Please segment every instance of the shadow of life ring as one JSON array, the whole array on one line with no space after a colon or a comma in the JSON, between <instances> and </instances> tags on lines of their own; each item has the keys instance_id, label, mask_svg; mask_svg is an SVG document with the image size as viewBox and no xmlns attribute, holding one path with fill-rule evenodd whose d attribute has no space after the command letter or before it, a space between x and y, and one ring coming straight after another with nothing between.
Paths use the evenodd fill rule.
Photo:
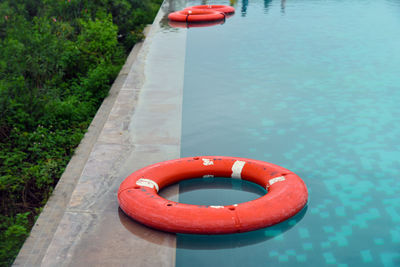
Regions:
<instances>
[{"instance_id":1,"label":"shadow of life ring","mask_svg":"<svg viewBox=\"0 0 400 267\"><path fill-rule=\"evenodd\" d=\"M212 10L201 10L203 9L193 10L192 10L187 9L183 10L171 13L168 16L169 19L173 21L184 22L200 22L213 21L224 20L226 17L225 13Z\"/></svg>"},{"instance_id":2,"label":"shadow of life ring","mask_svg":"<svg viewBox=\"0 0 400 267\"><path fill-rule=\"evenodd\" d=\"M306 205L301 211L291 218L273 226L248 232L219 235L179 234L179 237L173 233L168 233L156 230L148 227L133 220L124 213L122 209L118 208L118 216L123 227L136 237L161 246L176 248L176 243L163 242L166 238L179 239L179 248L194 250L226 249L237 248L258 244L282 235L300 222L306 214L308 206Z\"/></svg>"},{"instance_id":3,"label":"shadow of life ring","mask_svg":"<svg viewBox=\"0 0 400 267\"><path fill-rule=\"evenodd\" d=\"M214 26L224 24L224 20L214 21L199 22L195 23L185 22L171 21L171 20L168 22L169 26L170 26L174 28L197 28Z\"/></svg>"},{"instance_id":4,"label":"shadow of life ring","mask_svg":"<svg viewBox=\"0 0 400 267\"><path fill-rule=\"evenodd\" d=\"M230 14L235 12L235 8L230 6L224 5L196 5L198 6L193 6L185 8L185 9L198 10L196 9L207 10L212 10L216 11L223 12L226 14Z\"/></svg>"},{"instance_id":5,"label":"shadow of life ring","mask_svg":"<svg viewBox=\"0 0 400 267\"><path fill-rule=\"evenodd\" d=\"M150 227L169 232L197 234L223 234L245 232L259 229L277 224L290 218L296 214L306 205L308 197L308 191L303 181L294 173L277 165L256 160L232 157L214 156L201 156L203 157L184 158L162 162L145 167L131 174L122 182L118 191L118 199L121 209L131 218ZM215 206L183 204L165 199L157 194L160 189L180 181L199 177L230 177L234 179L241 179L256 183L266 189L268 193L257 199L248 202L224 206Z\"/></svg>"}]
</instances>

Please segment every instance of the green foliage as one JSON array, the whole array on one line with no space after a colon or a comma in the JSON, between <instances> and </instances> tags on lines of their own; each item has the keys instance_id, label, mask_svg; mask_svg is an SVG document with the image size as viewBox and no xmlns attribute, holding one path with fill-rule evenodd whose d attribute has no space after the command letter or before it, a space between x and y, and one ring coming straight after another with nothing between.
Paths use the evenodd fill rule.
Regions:
<instances>
[{"instance_id":1,"label":"green foliage","mask_svg":"<svg viewBox=\"0 0 400 267\"><path fill-rule=\"evenodd\" d=\"M151 23L162 0L100 0L96 1L78 0L5 0L0 2L0 204L0 266L9 266L13 261L30 230L41 209L49 197L69 160L113 82L132 46L143 37L142 32L144 25Z\"/></svg>"},{"instance_id":2,"label":"green foliage","mask_svg":"<svg viewBox=\"0 0 400 267\"><path fill-rule=\"evenodd\" d=\"M11 265L13 261L13 257L10 257L10 255L15 255L15 251L18 251L21 245L29 234L29 212L28 212L18 214L14 217L7 217L0 214L0 240L7 240L7 242L0 242L0 266L7 266Z\"/></svg>"}]
</instances>

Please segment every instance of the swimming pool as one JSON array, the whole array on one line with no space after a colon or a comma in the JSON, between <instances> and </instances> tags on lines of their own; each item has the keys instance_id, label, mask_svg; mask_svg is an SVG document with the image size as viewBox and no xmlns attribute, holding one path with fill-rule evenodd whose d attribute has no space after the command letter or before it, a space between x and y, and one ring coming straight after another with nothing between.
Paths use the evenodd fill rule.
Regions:
<instances>
[{"instance_id":1,"label":"swimming pool","mask_svg":"<svg viewBox=\"0 0 400 267\"><path fill-rule=\"evenodd\" d=\"M185 235L177 235L176 266L283 266L400 266L400 122L400 2L392 0L338 0L316 1L243 0L233 2L237 13L222 25L204 28L192 28L187 31L183 100L181 156L208 155L224 155L253 158L277 164L294 171L306 182L309 190L309 202L307 208L290 221L270 228L249 233L214 237ZM224 199L233 203L253 199L263 193L254 188L245 196L234 196L227 190L190 191L196 182L181 183L180 202L197 203L205 199L210 202ZM239 181L209 181L219 187L238 189L249 186ZM204 3L199 1L188 1L187 6ZM226 0L211 3L230 4Z\"/></svg>"}]
</instances>

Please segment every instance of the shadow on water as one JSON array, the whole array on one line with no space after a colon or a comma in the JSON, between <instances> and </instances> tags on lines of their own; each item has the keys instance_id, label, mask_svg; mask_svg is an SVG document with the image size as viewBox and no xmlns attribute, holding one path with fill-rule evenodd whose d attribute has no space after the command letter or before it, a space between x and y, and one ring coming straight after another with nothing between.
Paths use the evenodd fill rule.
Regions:
<instances>
[{"instance_id":1,"label":"shadow on water","mask_svg":"<svg viewBox=\"0 0 400 267\"><path fill-rule=\"evenodd\" d=\"M168 21L168 25L173 28L195 28L208 27L212 26L221 25L225 23L225 20L218 20L220 21L216 21L208 22L198 23L182 22Z\"/></svg>"},{"instance_id":2,"label":"shadow on water","mask_svg":"<svg viewBox=\"0 0 400 267\"><path fill-rule=\"evenodd\" d=\"M300 212L293 217L279 224L259 230L243 233L220 235L203 235L181 234L177 234L177 248L197 250L210 250L242 247L255 244L266 241L282 234L287 231L300 222L306 213L308 206L305 206Z\"/></svg>"},{"instance_id":3,"label":"shadow on water","mask_svg":"<svg viewBox=\"0 0 400 267\"><path fill-rule=\"evenodd\" d=\"M176 234L155 230L137 222L132 219L125 214L122 209L118 208L118 213L121 224L131 233L136 236L149 242L163 246L175 247L168 242L163 242L167 238L171 238L178 237L176 247L181 249L202 250L210 250L242 247L259 243L266 241L282 234L287 231L300 222L306 213L308 206L305 206L300 212L293 217L279 224L266 228L250 232L224 235L204 235L182 234Z\"/></svg>"}]
</instances>

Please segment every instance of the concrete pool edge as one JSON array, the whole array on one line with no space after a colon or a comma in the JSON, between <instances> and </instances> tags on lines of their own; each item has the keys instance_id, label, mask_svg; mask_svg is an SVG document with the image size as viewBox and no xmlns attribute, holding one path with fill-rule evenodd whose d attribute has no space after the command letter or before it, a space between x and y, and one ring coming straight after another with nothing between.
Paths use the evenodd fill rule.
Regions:
<instances>
[{"instance_id":1,"label":"concrete pool edge","mask_svg":"<svg viewBox=\"0 0 400 267\"><path fill-rule=\"evenodd\" d=\"M178 30L172 39L163 35L161 22L171 5L170 1L165 0L142 46L135 47L112 87L118 87L122 90L110 90L107 110L101 108L92 123L91 127L85 137L85 141L92 142L92 146L78 148L73 160L69 164L69 169L74 169L76 161L86 161L85 157L80 156L80 151L87 150L88 157L83 170L77 171L67 179L62 178L28 238L14 263L15 266L24 266L85 265L85 262L76 262L74 254L79 243L83 239L88 227L97 224L96 219L109 212L120 216L116 199L116 191L120 183L130 172L155 162L179 157L180 149L180 133L183 80L183 68L185 51L186 29ZM155 260L164 260L163 265L173 266L175 254L175 236L162 233L151 233L150 229L141 230L159 237L167 243L166 256ZM137 254L134 261L142 260L147 265L160 263L156 262L150 263L145 253L141 259ZM93 129L100 131L98 138L91 134ZM168 67L176 62L176 69L172 72ZM95 119L99 117L107 118L103 123ZM153 242L145 246L151 250ZM135 244L139 244L143 240L138 238ZM168 74L163 78L162 73ZM159 251L160 247L154 246ZM132 54L137 55L136 59Z\"/></svg>"}]
</instances>

